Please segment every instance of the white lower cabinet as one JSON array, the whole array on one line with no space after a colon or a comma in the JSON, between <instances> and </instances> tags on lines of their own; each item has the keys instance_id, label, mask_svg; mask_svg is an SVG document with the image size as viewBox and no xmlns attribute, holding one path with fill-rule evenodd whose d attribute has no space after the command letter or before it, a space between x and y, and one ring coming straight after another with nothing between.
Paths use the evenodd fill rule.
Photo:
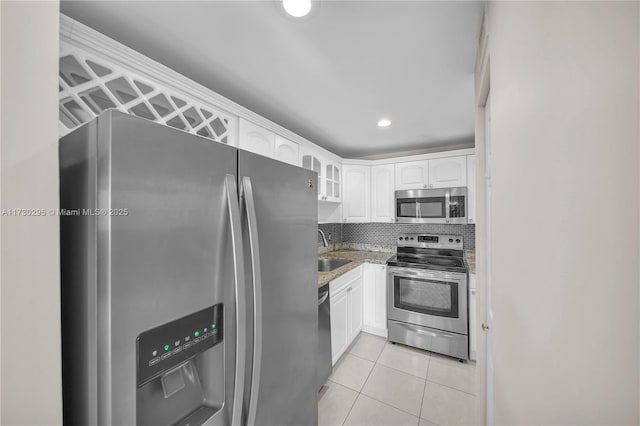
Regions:
<instances>
[{"instance_id":1,"label":"white lower cabinet","mask_svg":"<svg viewBox=\"0 0 640 426\"><path fill-rule=\"evenodd\" d=\"M387 285L386 280L387 274L386 265L365 263L364 268L363 299L363 323L362 330L366 332L384 337L387 337Z\"/></svg>"},{"instance_id":2,"label":"white lower cabinet","mask_svg":"<svg viewBox=\"0 0 640 426\"><path fill-rule=\"evenodd\" d=\"M332 364L334 365L362 329L363 313L363 266L360 266L330 282L331 334L332 356Z\"/></svg>"},{"instance_id":3,"label":"white lower cabinet","mask_svg":"<svg viewBox=\"0 0 640 426\"><path fill-rule=\"evenodd\" d=\"M477 338L477 308L476 285L476 278L475 274L469 274L469 331L470 359L476 360Z\"/></svg>"}]
</instances>

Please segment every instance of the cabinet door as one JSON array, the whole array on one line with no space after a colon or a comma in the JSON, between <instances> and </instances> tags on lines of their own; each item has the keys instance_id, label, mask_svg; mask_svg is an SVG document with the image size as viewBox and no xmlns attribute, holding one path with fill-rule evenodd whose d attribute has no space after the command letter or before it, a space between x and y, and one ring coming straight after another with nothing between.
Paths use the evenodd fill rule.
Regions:
<instances>
[{"instance_id":1,"label":"cabinet door","mask_svg":"<svg viewBox=\"0 0 640 426\"><path fill-rule=\"evenodd\" d=\"M363 278L361 276L352 282L349 293L350 303L350 333L349 344L353 340L362 329L363 317Z\"/></svg>"},{"instance_id":2,"label":"cabinet door","mask_svg":"<svg viewBox=\"0 0 640 426\"><path fill-rule=\"evenodd\" d=\"M387 274L386 265L372 265L374 273L374 315L372 324L376 329L385 330L384 334L386 338L387 320L387 281L386 283Z\"/></svg>"},{"instance_id":3,"label":"cabinet door","mask_svg":"<svg viewBox=\"0 0 640 426\"><path fill-rule=\"evenodd\" d=\"M240 148L254 153L273 158L275 150L275 134L272 132L241 118L240 120L239 133L239 146Z\"/></svg>"},{"instance_id":4,"label":"cabinet door","mask_svg":"<svg viewBox=\"0 0 640 426\"><path fill-rule=\"evenodd\" d=\"M340 187L341 177L341 169L339 165L335 163L331 162L325 162L325 186L324 190L325 200L339 202L341 198L341 191Z\"/></svg>"},{"instance_id":5,"label":"cabinet door","mask_svg":"<svg viewBox=\"0 0 640 426\"><path fill-rule=\"evenodd\" d=\"M395 218L394 203L394 180L395 182L394 164L388 165L380 165L371 167L372 182L371 197L372 201L371 206L371 222L394 222Z\"/></svg>"},{"instance_id":6,"label":"cabinet door","mask_svg":"<svg viewBox=\"0 0 640 426\"><path fill-rule=\"evenodd\" d=\"M468 224L476 224L476 154L472 155L467 155L467 192L468 214Z\"/></svg>"},{"instance_id":7,"label":"cabinet door","mask_svg":"<svg viewBox=\"0 0 640 426\"><path fill-rule=\"evenodd\" d=\"M369 328L374 326L375 322L375 309L376 305L375 300L376 295L375 290L375 270L374 265L367 263L364 264L363 283L363 327L366 327L365 331L369 332Z\"/></svg>"},{"instance_id":8,"label":"cabinet door","mask_svg":"<svg viewBox=\"0 0 640 426\"><path fill-rule=\"evenodd\" d=\"M459 156L455 157L451 157L429 160L428 171L429 181L428 183L430 188L463 187L467 185L467 173L466 156Z\"/></svg>"},{"instance_id":9,"label":"cabinet door","mask_svg":"<svg viewBox=\"0 0 640 426\"><path fill-rule=\"evenodd\" d=\"M330 295L331 299L330 305L331 307L331 334L332 356L332 364L335 364L339 358L346 349L349 343L350 333L350 326L348 288Z\"/></svg>"},{"instance_id":10,"label":"cabinet door","mask_svg":"<svg viewBox=\"0 0 640 426\"><path fill-rule=\"evenodd\" d=\"M476 359L477 339L477 329L476 331L477 323L477 304L476 289L475 274L469 274L469 329L470 359L474 360Z\"/></svg>"},{"instance_id":11,"label":"cabinet door","mask_svg":"<svg viewBox=\"0 0 640 426\"><path fill-rule=\"evenodd\" d=\"M371 185L370 187L371 170L370 166L348 165L343 165L344 176L343 185L343 221L355 223L360 222L370 222L370 199Z\"/></svg>"},{"instance_id":12,"label":"cabinet door","mask_svg":"<svg viewBox=\"0 0 640 426\"><path fill-rule=\"evenodd\" d=\"M275 158L281 161L294 165L299 166L299 161L298 157L299 155L299 149L298 144L294 142L284 138L276 134L275 139Z\"/></svg>"},{"instance_id":13,"label":"cabinet door","mask_svg":"<svg viewBox=\"0 0 640 426\"><path fill-rule=\"evenodd\" d=\"M318 200L322 200L324 197L324 173L322 160L320 158L315 152L304 148L301 152L301 166L306 169L314 171L318 174L318 179L316 183L316 186L318 194Z\"/></svg>"},{"instance_id":14,"label":"cabinet door","mask_svg":"<svg viewBox=\"0 0 640 426\"><path fill-rule=\"evenodd\" d=\"M426 159L422 161L406 162L395 164L395 188L399 190L408 189L419 189L426 188L428 183L428 175L429 163Z\"/></svg>"},{"instance_id":15,"label":"cabinet door","mask_svg":"<svg viewBox=\"0 0 640 426\"><path fill-rule=\"evenodd\" d=\"M386 265L382 265L365 263L365 267L363 287L363 330L369 333L378 335L383 337L387 337L387 325L386 302L387 298L386 285Z\"/></svg>"}]
</instances>

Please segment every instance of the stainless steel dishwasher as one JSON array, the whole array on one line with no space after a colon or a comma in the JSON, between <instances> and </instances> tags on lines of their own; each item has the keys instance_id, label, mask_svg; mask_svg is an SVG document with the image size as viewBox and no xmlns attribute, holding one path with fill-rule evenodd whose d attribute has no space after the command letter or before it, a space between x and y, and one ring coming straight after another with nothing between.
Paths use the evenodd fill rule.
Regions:
<instances>
[{"instance_id":1,"label":"stainless steel dishwasher","mask_svg":"<svg viewBox=\"0 0 640 426\"><path fill-rule=\"evenodd\" d=\"M317 367L318 389L322 387L332 372L331 332L330 309L329 284L327 284L318 289L318 333L319 337L318 342L318 362Z\"/></svg>"}]
</instances>

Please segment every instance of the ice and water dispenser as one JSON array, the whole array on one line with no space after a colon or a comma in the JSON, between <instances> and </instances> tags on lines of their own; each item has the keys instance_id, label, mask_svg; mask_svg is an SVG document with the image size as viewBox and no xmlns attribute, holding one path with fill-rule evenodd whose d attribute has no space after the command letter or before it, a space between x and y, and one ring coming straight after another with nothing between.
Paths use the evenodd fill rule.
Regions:
<instances>
[{"instance_id":1,"label":"ice and water dispenser","mask_svg":"<svg viewBox=\"0 0 640 426\"><path fill-rule=\"evenodd\" d=\"M220 410L223 404L225 391L224 356L223 331L223 304L218 304L140 333L137 338L136 359L137 388L136 395L136 425L200 425Z\"/></svg>"}]
</instances>

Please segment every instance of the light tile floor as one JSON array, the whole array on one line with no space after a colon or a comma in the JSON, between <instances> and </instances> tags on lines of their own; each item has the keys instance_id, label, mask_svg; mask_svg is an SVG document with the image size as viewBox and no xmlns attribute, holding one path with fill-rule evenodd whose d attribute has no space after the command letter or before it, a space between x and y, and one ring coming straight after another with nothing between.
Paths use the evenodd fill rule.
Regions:
<instances>
[{"instance_id":1,"label":"light tile floor","mask_svg":"<svg viewBox=\"0 0 640 426\"><path fill-rule=\"evenodd\" d=\"M475 362L461 363L454 359L402 345L389 343L383 338L366 333L361 333L337 363L319 398L319 426L347 425L384 426L474 425L478 423L476 419L475 374Z\"/></svg>"}]
</instances>

